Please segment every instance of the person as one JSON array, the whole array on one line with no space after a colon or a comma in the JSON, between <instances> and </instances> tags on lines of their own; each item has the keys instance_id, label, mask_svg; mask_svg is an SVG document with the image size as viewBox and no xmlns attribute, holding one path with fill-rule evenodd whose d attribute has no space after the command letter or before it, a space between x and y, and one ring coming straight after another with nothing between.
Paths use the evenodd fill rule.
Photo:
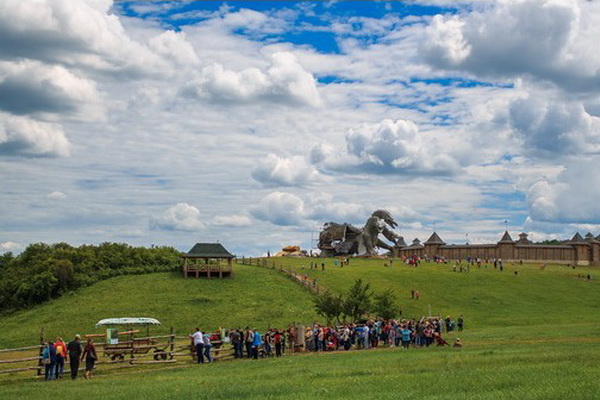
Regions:
<instances>
[{"instance_id":1,"label":"person","mask_svg":"<svg viewBox=\"0 0 600 400\"><path fill-rule=\"evenodd\" d=\"M68 360L69 358L70 366L71 377L73 380L77 378L80 363L80 359L82 352L82 346L80 342L81 338L79 334L77 334L72 341L67 344Z\"/></svg>"},{"instance_id":2,"label":"person","mask_svg":"<svg viewBox=\"0 0 600 400\"><path fill-rule=\"evenodd\" d=\"M253 357L252 356L252 344L254 337L254 332L248 327L246 327L244 334L245 340L245 344L247 356L248 359Z\"/></svg>"},{"instance_id":3,"label":"person","mask_svg":"<svg viewBox=\"0 0 600 400\"><path fill-rule=\"evenodd\" d=\"M462 314L458 317L457 324L459 333L460 332L462 332L464 328L464 318Z\"/></svg>"},{"instance_id":4,"label":"person","mask_svg":"<svg viewBox=\"0 0 600 400\"><path fill-rule=\"evenodd\" d=\"M458 348L462 347L462 343L460 338L456 338L455 343L454 341L453 347Z\"/></svg>"},{"instance_id":5,"label":"person","mask_svg":"<svg viewBox=\"0 0 600 400\"><path fill-rule=\"evenodd\" d=\"M192 337L193 343L194 347L195 346L197 357L197 363L204 363L204 358L203 354L204 346L204 339L203 334L199 327L196 327L194 334L189 335L191 339Z\"/></svg>"},{"instance_id":6,"label":"person","mask_svg":"<svg viewBox=\"0 0 600 400\"><path fill-rule=\"evenodd\" d=\"M45 368L45 379L46 381L55 379L53 374L55 366L56 358L56 350L54 346L54 343L50 341L51 342L46 342L42 354L42 363Z\"/></svg>"},{"instance_id":7,"label":"person","mask_svg":"<svg viewBox=\"0 0 600 400\"><path fill-rule=\"evenodd\" d=\"M55 379L62 379L62 375L63 373L65 360L67 356L66 345L61 337L57 337L56 341L54 345L56 352Z\"/></svg>"},{"instance_id":8,"label":"person","mask_svg":"<svg viewBox=\"0 0 600 400\"><path fill-rule=\"evenodd\" d=\"M82 354L81 359L82 360L85 358L86 365L85 370L85 375L84 375L86 379L90 379L92 376L92 372L94 368L94 365L97 359L97 353L92 338L88 338L87 343Z\"/></svg>"},{"instance_id":9,"label":"person","mask_svg":"<svg viewBox=\"0 0 600 400\"><path fill-rule=\"evenodd\" d=\"M401 336L402 346L404 349L408 349L410 344L411 340L412 331L405 326L404 325L401 329Z\"/></svg>"},{"instance_id":10,"label":"person","mask_svg":"<svg viewBox=\"0 0 600 400\"><path fill-rule=\"evenodd\" d=\"M230 338L232 345L233 343L234 351L234 358L240 358L243 356L242 351L242 337L241 333L238 328L230 333Z\"/></svg>"},{"instance_id":11,"label":"person","mask_svg":"<svg viewBox=\"0 0 600 400\"><path fill-rule=\"evenodd\" d=\"M275 347L276 357L281 357L282 353L282 347L283 335L281 331L280 330L276 330L274 337L274 341Z\"/></svg>"},{"instance_id":12,"label":"person","mask_svg":"<svg viewBox=\"0 0 600 400\"><path fill-rule=\"evenodd\" d=\"M258 359L258 357L259 349L262 344L261 334L257 331L259 330L254 330L253 337L253 339L251 343L252 347L252 354L254 359Z\"/></svg>"},{"instance_id":13,"label":"person","mask_svg":"<svg viewBox=\"0 0 600 400\"><path fill-rule=\"evenodd\" d=\"M211 363L213 360L211 355L211 351L212 345L210 338L210 334L206 333L203 336L204 352L204 356L205 356L208 363Z\"/></svg>"}]
</instances>

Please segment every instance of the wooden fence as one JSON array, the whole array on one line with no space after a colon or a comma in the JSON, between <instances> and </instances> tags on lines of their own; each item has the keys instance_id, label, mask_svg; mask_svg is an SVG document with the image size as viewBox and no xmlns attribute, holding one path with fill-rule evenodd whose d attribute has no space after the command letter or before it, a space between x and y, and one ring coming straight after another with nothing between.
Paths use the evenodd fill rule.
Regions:
<instances>
[{"instance_id":1,"label":"wooden fence","mask_svg":"<svg viewBox=\"0 0 600 400\"><path fill-rule=\"evenodd\" d=\"M136 337L132 334L128 334L127 340L119 340L119 344L108 344L104 342L94 343L98 357L95 368L103 373L124 368L141 367L149 365L174 364L192 364L195 360L196 355L189 336L176 336L172 328L170 334L166 335ZM36 377L44 377L44 367L41 360L41 355L44 345L39 345L8 349L0 349L0 375L31 373ZM211 355L215 361L233 359L233 350L229 344L221 341L212 341ZM63 373L64 378L70 375L69 361L66 361ZM85 364L81 363L80 371L83 371ZM93 337L97 337L106 335L87 335ZM85 346L85 337L81 343Z\"/></svg>"},{"instance_id":2,"label":"wooden fence","mask_svg":"<svg viewBox=\"0 0 600 400\"><path fill-rule=\"evenodd\" d=\"M272 258L249 258L244 257L240 258L237 258L237 262L245 265L254 266L273 269L282 273L303 286L315 294L319 294L324 292L327 290L322 286L317 283L316 279L312 279L305 275L296 272L289 268L284 266L281 260L276 260Z\"/></svg>"}]
</instances>

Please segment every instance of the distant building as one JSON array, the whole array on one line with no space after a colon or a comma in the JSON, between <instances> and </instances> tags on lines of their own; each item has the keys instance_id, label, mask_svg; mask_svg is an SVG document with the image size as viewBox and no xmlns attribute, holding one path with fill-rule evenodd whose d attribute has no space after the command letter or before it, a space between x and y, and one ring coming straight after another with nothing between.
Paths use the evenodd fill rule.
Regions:
<instances>
[{"instance_id":1,"label":"distant building","mask_svg":"<svg viewBox=\"0 0 600 400\"><path fill-rule=\"evenodd\" d=\"M486 259L500 258L507 261L537 262L600 266L600 235L596 237L589 232L584 238L578 232L569 240L557 245L533 244L528 238L527 233L520 233L518 241L514 241L508 231L506 230L498 243L485 244L447 245L435 231L427 241L422 244L416 238L411 245L402 247L397 251L397 256L438 256L447 259L464 259L468 257Z\"/></svg>"}]
</instances>

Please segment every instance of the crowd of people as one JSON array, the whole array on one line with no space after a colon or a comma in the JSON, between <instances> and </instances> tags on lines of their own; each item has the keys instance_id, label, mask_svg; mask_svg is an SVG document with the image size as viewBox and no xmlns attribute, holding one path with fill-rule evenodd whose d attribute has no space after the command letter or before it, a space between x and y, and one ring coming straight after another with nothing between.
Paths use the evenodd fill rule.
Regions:
<instances>
[{"instance_id":1,"label":"crowd of people","mask_svg":"<svg viewBox=\"0 0 600 400\"><path fill-rule=\"evenodd\" d=\"M85 379L91 378L95 363L98 358L92 338L88 338L85 348L82 344L80 335L76 335L73 340L66 344L61 337L57 337L55 341L47 341L44 345L41 356L41 363L44 367L44 374L45 380L49 380L62 379L65 362L69 360L70 368L71 378L76 379L79 371L80 361L85 360Z\"/></svg>"},{"instance_id":2,"label":"crowd of people","mask_svg":"<svg viewBox=\"0 0 600 400\"><path fill-rule=\"evenodd\" d=\"M356 323L331 326L316 324L305 329L304 336L304 350L311 352L377 348L382 346L389 347L401 347L405 349L410 347L451 346L441 334L456 331L462 332L464 328L464 318L461 314L455 322L449 315L445 318L437 317L424 317L419 320L410 319L366 321L362 323ZM234 358L239 359L243 358L254 359L269 357L281 357L288 348L293 349L297 342L297 336L303 334L296 331L294 327L283 329L270 328L263 334L257 330L247 327L243 329L237 329L225 331L223 340L232 344ZM211 362L209 341L211 336L198 329L190 337L194 342L197 363ZM460 338L455 338L452 347L463 347Z\"/></svg>"},{"instance_id":3,"label":"crowd of people","mask_svg":"<svg viewBox=\"0 0 600 400\"><path fill-rule=\"evenodd\" d=\"M458 325L449 316L445 319L438 317L424 317L419 320L382 320L353 324L345 324L338 326L329 326L315 325L306 329L305 335L306 351L327 351L376 348L381 346L394 347L401 347L407 350L410 346L419 347L427 347L434 344L438 346L447 346L451 345L442 337L442 331L451 332L457 329L461 332L464 328L464 319L461 315L458 319ZM458 337L454 342L453 347L463 347Z\"/></svg>"}]
</instances>

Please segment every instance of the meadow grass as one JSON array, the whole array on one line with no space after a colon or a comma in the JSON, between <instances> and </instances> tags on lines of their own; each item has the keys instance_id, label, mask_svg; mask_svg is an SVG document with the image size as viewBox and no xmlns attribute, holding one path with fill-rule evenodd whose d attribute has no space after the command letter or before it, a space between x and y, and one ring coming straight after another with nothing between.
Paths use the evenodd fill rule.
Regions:
<instances>
[{"instance_id":1,"label":"meadow grass","mask_svg":"<svg viewBox=\"0 0 600 400\"><path fill-rule=\"evenodd\" d=\"M575 399L587 400L598 398L597 382L600 377L600 352L597 344L573 343L558 343L549 349L543 344L525 345L514 343L501 346L482 344L460 349L448 348L436 348L400 350L399 348L288 356L278 359L226 362L175 369L104 377L100 375L90 381L32 382L0 385L0 398L39 399L61 398L66 400L84 398L123 399L151 398L156 399L297 399L329 398L442 399Z\"/></svg>"},{"instance_id":2,"label":"meadow grass","mask_svg":"<svg viewBox=\"0 0 600 400\"><path fill-rule=\"evenodd\" d=\"M305 275L310 279L316 279L318 284L339 294L349 289L357 278L369 283L374 293L390 288L394 293L405 317L420 318L431 310L432 315L451 316L455 319L460 314L464 315L469 332L478 331L482 338L488 337L490 331L501 332L503 337L512 338L512 332L529 336L529 330L536 336L541 334L545 336L569 335L578 330L583 337L592 334L600 324L600 285L598 280L577 279L577 274L591 274L598 279L598 269L583 267L572 268L554 265L542 270L535 264L507 264L502 272L491 267L483 268L471 266L469 272L454 272L452 264L423 263L417 267L408 266L397 260L389 267L389 260L353 259L345 267L335 266L332 259L314 259L319 266L317 270L309 270L311 260L290 258L269 261L268 266L283 267ZM411 289L419 290L420 300L411 300ZM325 263L325 271L321 271L321 263Z\"/></svg>"},{"instance_id":3,"label":"meadow grass","mask_svg":"<svg viewBox=\"0 0 600 400\"><path fill-rule=\"evenodd\" d=\"M177 335L187 335L197 326L207 330L214 330L220 327L230 328L251 326L263 329L269 326L286 326L294 321L311 321L316 318L313 308L311 295L307 291L284 276L265 269L236 265L234 277L225 279L184 279L180 273L156 273L144 275L115 277L33 308L0 318L0 349L39 344L40 327L44 328L46 337L53 338L59 335L69 340L74 334L103 333L104 329L96 329L95 325L100 319L118 317L156 317L163 325L149 330L153 334L166 334L173 326Z\"/></svg>"},{"instance_id":4,"label":"meadow grass","mask_svg":"<svg viewBox=\"0 0 600 400\"><path fill-rule=\"evenodd\" d=\"M535 265L507 265L505 271L472 267L469 273L452 272L452 264L423 264L416 268L394 262L393 268L383 266L390 261L352 259L349 266L335 268L331 259L311 261L326 264L325 270L308 271L308 259L270 259L268 263L296 270L337 293L345 292L358 277L369 283L375 292L390 288L396 293L405 317L419 317L429 313L456 316L463 313L466 320L465 332L445 334L450 342L460 334L464 348L390 349L287 356L281 359L223 362L202 366L187 364L176 369L132 368L131 373L123 374L98 366L97 379L90 381L37 382L29 378L0 379L0 398L138 398L295 399L363 397L421 399L598 399L597 382L600 377L600 337L599 282L576 279L577 274L597 274L595 269L579 267L575 270L552 265L542 271ZM165 326L151 331L160 333L173 326L179 334L187 333L197 324L204 328L251 326L263 329L269 326L283 327L294 321L306 323L322 319L314 314L311 293L277 271L261 267L236 265L233 279L211 280L183 279L179 274L163 273L113 278L46 304L2 318L0 326L0 348L37 343L40 326L44 326L48 336L100 332L92 327L103 317L150 316L160 319ZM410 300L410 289L421 291L421 300Z\"/></svg>"}]
</instances>

